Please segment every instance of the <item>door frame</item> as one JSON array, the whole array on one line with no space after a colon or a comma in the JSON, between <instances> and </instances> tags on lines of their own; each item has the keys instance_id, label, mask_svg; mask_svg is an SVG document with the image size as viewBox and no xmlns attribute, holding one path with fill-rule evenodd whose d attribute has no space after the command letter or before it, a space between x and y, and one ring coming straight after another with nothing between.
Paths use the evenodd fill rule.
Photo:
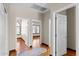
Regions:
<instances>
[{"instance_id":1,"label":"door frame","mask_svg":"<svg viewBox=\"0 0 79 59\"><path fill-rule=\"evenodd\" d=\"M57 10L53 12L52 13L53 18L52 19L52 37L53 41L52 39L53 43L52 45L54 46L52 47L53 51L52 52L53 56L56 56L56 48L55 50L56 47L55 41L56 42L55 38L56 40L55 35L56 37L55 32L56 32L55 29L56 31L55 25L56 27L55 22L56 22L55 19L56 19L55 15L60 12L71 8L74 7L77 7L77 4L71 4L69 5L64 7ZM76 44L76 53L78 51L77 46L77 42ZM77 41L77 39L75 40ZM76 8L76 9L77 9L78 8ZM77 14L77 11L76 12ZM76 20L77 20L77 19L76 18ZM76 27L76 26L75 25L75 27ZM77 53L76 54L77 56Z\"/></svg>"},{"instance_id":2,"label":"door frame","mask_svg":"<svg viewBox=\"0 0 79 59\"><path fill-rule=\"evenodd\" d=\"M40 23L40 45L42 42L42 23L40 19L36 19L35 18L31 19L31 24L32 22L33 21L35 21ZM31 31L32 38L31 38L33 42L33 33ZM31 26L32 26L33 25L31 25ZM32 30L32 27L31 28Z\"/></svg>"}]
</instances>

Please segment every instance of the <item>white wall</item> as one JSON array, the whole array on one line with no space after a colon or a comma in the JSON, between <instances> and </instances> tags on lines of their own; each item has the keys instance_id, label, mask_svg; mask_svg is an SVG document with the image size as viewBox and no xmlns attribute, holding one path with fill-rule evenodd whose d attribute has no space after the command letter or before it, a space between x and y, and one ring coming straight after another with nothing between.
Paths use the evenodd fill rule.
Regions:
<instances>
[{"instance_id":1,"label":"white wall","mask_svg":"<svg viewBox=\"0 0 79 59\"><path fill-rule=\"evenodd\" d=\"M0 3L0 56L3 56L8 55L8 43L7 30L7 14L5 13L3 4Z\"/></svg>"},{"instance_id":2,"label":"white wall","mask_svg":"<svg viewBox=\"0 0 79 59\"><path fill-rule=\"evenodd\" d=\"M79 56L79 4L76 4L76 55Z\"/></svg>"},{"instance_id":3,"label":"white wall","mask_svg":"<svg viewBox=\"0 0 79 59\"><path fill-rule=\"evenodd\" d=\"M75 35L76 37L75 28L75 23L76 15L75 17L76 12L75 14L76 10L75 12L75 7L68 9L67 12L67 48L74 49L72 50L76 50L76 38Z\"/></svg>"},{"instance_id":4,"label":"white wall","mask_svg":"<svg viewBox=\"0 0 79 59\"><path fill-rule=\"evenodd\" d=\"M43 17L44 17L42 21L42 34L43 32L42 39L42 43L44 43L48 45L49 45L49 22L50 16L50 12L49 11L45 13L44 12Z\"/></svg>"},{"instance_id":5,"label":"white wall","mask_svg":"<svg viewBox=\"0 0 79 59\"><path fill-rule=\"evenodd\" d=\"M8 10L8 22L9 30L8 28L9 32L9 50L14 49L16 46L16 32L15 34L16 30L16 17L21 17L27 19L27 18L32 19L32 18L39 19L39 15L38 17L39 14L31 9L32 8L27 7L27 4L9 4L8 7L9 5Z\"/></svg>"}]
</instances>

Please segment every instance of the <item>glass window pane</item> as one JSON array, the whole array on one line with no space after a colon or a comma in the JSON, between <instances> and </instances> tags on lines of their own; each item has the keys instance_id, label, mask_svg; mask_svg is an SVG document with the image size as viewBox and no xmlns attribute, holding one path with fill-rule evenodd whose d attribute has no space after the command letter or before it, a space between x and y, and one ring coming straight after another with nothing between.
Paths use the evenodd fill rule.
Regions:
<instances>
[{"instance_id":1,"label":"glass window pane","mask_svg":"<svg viewBox=\"0 0 79 59\"><path fill-rule=\"evenodd\" d=\"M35 25L31 27L33 28L33 33L40 33L40 26Z\"/></svg>"},{"instance_id":2,"label":"glass window pane","mask_svg":"<svg viewBox=\"0 0 79 59\"><path fill-rule=\"evenodd\" d=\"M23 34L27 33L28 23L28 21L24 19L22 20L21 31L22 35Z\"/></svg>"},{"instance_id":3,"label":"glass window pane","mask_svg":"<svg viewBox=\"0 0 79 59\"><path fill-rule=\"evenodd\" d=\"M37 33L36 32L35 29L36 31L36 26L32 26L33 30L33 33Z\"/></svg>"},{"instance_id":4,"label":"glass window pane","mask_svg":"<svg viewBox=\"0 0 79 59\"><path fill-rule=\"evenodd\" d=\"M39 33L40 29L39 30L39 26L36 27L37 31L35 32Z\"/></svg>"},{"instance_id":5,"label":"glass window pane","mask_svg":"<svg viewBox=\"0 0 79 59\"><path fill-rule=\"evenodd\" d=\"M19 35L20 33L20 27L18 25L16 28L16 34Z\"/></svg>"},{"instance_id":6,"label":"glass window pane","mask_svg":"<svg viewBox=\"0 0 79 59\"><path fill-rule=\"evenodd\" d=\"M17 22L16 26L20 26L21 25Z\"/></svg>"}]
</instances>

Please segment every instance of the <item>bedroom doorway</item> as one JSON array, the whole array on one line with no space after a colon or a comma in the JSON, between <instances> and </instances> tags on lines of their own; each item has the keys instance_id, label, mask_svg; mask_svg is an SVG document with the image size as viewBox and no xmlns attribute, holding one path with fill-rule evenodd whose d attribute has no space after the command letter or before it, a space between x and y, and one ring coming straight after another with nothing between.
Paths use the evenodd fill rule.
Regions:
<instances>
[{"instance_id":1,"label":"bedroom doorway","mask_svg":"<svg viewBox=\"0 0 79 59\"><path fill-rule=\"evenodd\" d=\"M41 33L42 35L41 30L42 32L41 25L41 20L31 19L27 19L19 17L17 17L16 22L16 39L18 37L22 37L26 43L29 47L39 47L41 43Z\"/></svg>"},{"instance_id":2,"label":"bedroom doorway","mask_svg":"<svg viewBox=\"0 0 79 59\"><path fill-rule=\"evenodd\" d=\"M23 38L23 39L28 47L30 47L32 43L31 36L33 36L29 33L31 33L31 28L30 30L31 26L31 22L30 19L26 19L21 17L17 17L16 20L16 38L20 38L19 37ZM17 46L16 45L16 47L17 47Z\"/></svg>"},{"instance_id":3,"label":"bedroom doorway","mask_svg":"<svg viewBox=\"0 0 79 59\"><path fill-rule=\"evenodd\" d=\"M39 20L32 19L32 39L33 43L32 41L32 47L40 47L41 41L41 21Z\"/></svg>"},{"instance_id":4,"label":"bedroom doorway","mask_svg":"<svg viewBox=\"0 0 79 59\"><path fill-rule=\"evenodd\" d=\"M76 56L76 35L74 34L76 34L75 30L76 32L75 26L75 22L76 18L75 14L76 8L77 7L73 6L72 7L59 11L55 13L55 55L58 56Z\"/></svg>"}]
</instances>

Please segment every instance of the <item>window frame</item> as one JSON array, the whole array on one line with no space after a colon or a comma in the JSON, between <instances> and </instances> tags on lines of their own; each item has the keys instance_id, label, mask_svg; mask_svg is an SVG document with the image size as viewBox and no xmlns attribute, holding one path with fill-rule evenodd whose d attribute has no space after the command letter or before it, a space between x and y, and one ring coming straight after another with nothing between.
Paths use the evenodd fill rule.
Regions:
<instances>
[{"instance_id":1,"label":"window frame","mask_svg":"<svg viewBox=\"0 0 79 59\"><path fill-rule=\"evenodd\" d=\"M38 26L39 28L39 33L37 33L37 28L34 30L36 30L35 33L33 33L33 30L32 33L35 34L40 34L40 25L36 25L32 25L32 29L33 27L33 26L37 27Z\"/></svg>"}]
</instances>

